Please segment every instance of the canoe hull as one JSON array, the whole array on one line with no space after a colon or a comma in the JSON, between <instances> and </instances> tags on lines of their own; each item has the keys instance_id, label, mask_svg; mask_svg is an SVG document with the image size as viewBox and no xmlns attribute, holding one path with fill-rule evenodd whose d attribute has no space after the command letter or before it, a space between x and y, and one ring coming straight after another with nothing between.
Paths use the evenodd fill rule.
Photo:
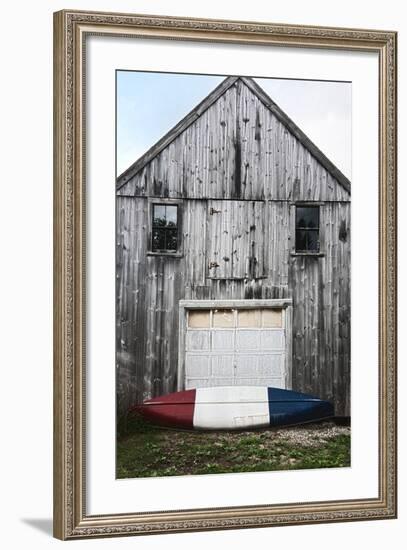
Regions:
<instances>
[{"instance_id":1,"label":"canoe hull","mask_svg":"<svg viewBox=\"0 0 407 550\"><path fill-rule=\"evenodd\" d=\"M155 424L189 429L214 430L231 430L293 425L307 422L318 421L334 416L334 411L331 403L303 393L269 387L255 386L224 386L226 387L202 388L177 392L145 401L142 405L136 406L130 410L137 412L149 421Z\"/></svg>"}]
</instances>

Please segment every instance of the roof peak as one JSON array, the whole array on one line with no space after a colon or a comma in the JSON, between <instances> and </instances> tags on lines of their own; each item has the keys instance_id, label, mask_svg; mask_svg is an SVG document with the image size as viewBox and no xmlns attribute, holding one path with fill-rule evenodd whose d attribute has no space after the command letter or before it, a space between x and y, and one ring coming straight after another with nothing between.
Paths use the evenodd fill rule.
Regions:
<instances>
[{"instance_id":1,"label":"roof peak","mask_svg":"<svg viewBox=\"0 0 407 550\"><path fill-rule=\"evenodd\" d=\"M301 143L332 176L346 191L350 193L351 188L349 179L343 174L290 118L255 81L253 77L241 76L228 76L193 109L138 159L121 174L117 177L117 190L121 189L130 179L186 129L192 124L231 87L240 81L249 88L252 92Z\"/></svg>"}]
</instances>

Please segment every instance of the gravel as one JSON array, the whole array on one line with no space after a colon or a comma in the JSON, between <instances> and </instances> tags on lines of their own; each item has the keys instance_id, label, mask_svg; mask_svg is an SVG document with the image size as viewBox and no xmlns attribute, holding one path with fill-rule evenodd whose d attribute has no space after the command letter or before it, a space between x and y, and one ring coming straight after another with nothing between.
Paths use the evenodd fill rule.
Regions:
<instances>
[{"instance_id":1,"label":"gravel","mask_svg":"<svg viewBox=\"0 0 407 550\"><path fill-rule=\"evenodd\" d=\"M269 437L274 439L274 442L282 441L301 446L316 447L340 435L350 435L351 430L350 426L339 426L331 422L326 422L326 423L306 425L281 429L268 433Z\"/></svg>"}]
</instances>

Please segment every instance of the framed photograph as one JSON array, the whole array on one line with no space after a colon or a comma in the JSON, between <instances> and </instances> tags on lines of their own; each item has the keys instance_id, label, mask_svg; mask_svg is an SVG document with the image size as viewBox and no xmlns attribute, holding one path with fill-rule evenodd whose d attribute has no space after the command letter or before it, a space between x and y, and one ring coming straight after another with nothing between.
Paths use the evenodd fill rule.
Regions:
<instances>
[{"instance_id":1,"label":"framed photograph","mask_svg":"<svg viewBox=\"0 0 407 550\"><path fill-rule=\"evenodd\" d=\"M61 539L396 518L396 33L389 31L313 27L65 10L54 15L54 535Z\"/></svg>"}]
</instances>

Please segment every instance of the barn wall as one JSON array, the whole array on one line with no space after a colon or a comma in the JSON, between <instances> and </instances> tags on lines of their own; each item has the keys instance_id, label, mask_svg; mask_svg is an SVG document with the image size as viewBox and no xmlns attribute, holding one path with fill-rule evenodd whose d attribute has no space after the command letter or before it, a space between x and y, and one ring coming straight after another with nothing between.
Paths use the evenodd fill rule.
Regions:
<instances>
[{"instance_id":1,"label":"barn wall","mask_svg":"<svg viewBox=\"0 0 407 550\"><path fill-rule=\"evenodd\" d=\"M178 355L178 304L180 299L252 299L293 298L293 388L333 400L338 415L350 415L350 195L242 82L238 81L190 126L121 188L117 196L117 329L118 408L121 413L130 405L151 397L176 390ZM211 232L217 221L209 215L211 206L220 211L226 200L228 212L246 212L247 208L237 208L244 202L253 213L252 221L243 216L239 223L263 228L242 238L238 255L247 264L251 239L255 241L255 254L262 271L240 279L225 279L228 266L218 271L219 277L208 271L208 265L217 249L227 251L221 232L217 233L218 241L213 245ZM149 200L153 197L181 198L183 255L179 257L149 255L147 248L149 224ZM317 257L293 255L293 200L317 201L321 203L321 219L322 255ZM241 265L232 275L243 274Z\"/></svg>"},{"instance_id":2,"label":"barn wall","mask_svg":"<svg viewBox=\"0 0 407 550\"><path fill-rule=\"evenodd\" d=\"M327 203L321 207L321 230L324 237L324 255L316 258L304 255L290 257L289 278L293 301L293 387L305 392L312 393L334 402L336 413L342 415L350 415L350 203Z\"/></svg>"},{"instance_id":3,"label":"barn wall","mask_svg":"<svg viewBox=\"0 0 407 550\"><path fill-rule=\"evenodd\" d=\"M208 201L185 200L183 231L184 253L183 257L148 256L147 251L148 199L120 197L117 201L118 236L117 271L117 348L119 409L124 410L132 403L176 390L177 383L176 376L178 361L178 304L180 299L252 299L293 298L293 388L335 401L337 414L349 414L350 340L350 287L349 272L350 250L350 203L326 203L321 214L324 237L324 255L319 257L297 256L291 254L291 242L293 237L290 233L292 210L287 202L266 202L268 234L265 238L267 266L265 279L233 280L213 279L207 278L206 229Z\"/></svg>"}]
</instances>

